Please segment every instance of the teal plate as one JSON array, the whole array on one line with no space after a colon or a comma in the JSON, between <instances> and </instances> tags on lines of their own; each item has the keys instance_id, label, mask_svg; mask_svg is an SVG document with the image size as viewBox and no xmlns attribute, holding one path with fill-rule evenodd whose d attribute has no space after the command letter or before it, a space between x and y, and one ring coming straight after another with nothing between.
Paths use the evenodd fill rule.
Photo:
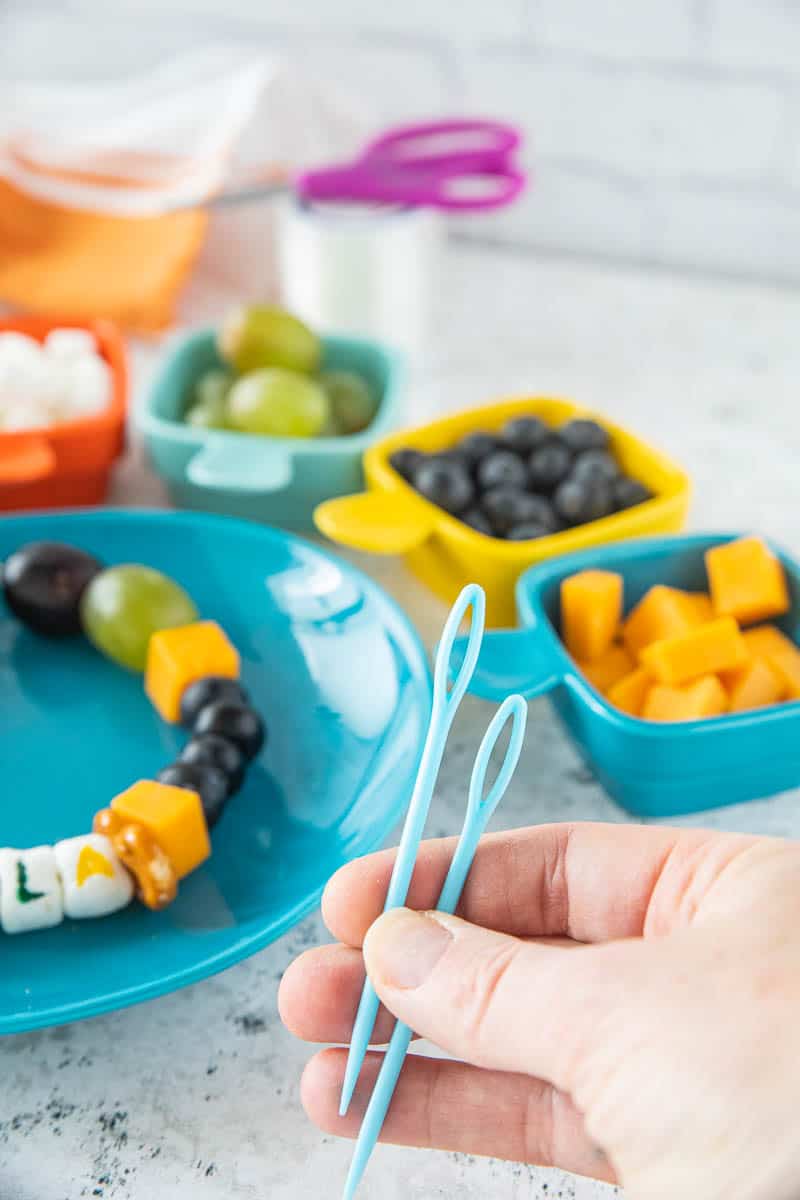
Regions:
<instances>
[{"instance_id":1,"label":"teal plate","mask_svg":"<svg viewBox=\"0 0 800 1200\"><path fill-rule=\"evenodd\" d=\"M408 619L375 583L343 562L299 539L258 525L202 514L99 511L0 518L0 560L26 541L47 537L80 546L108 563L143 562L171 575L191 593L203 617L217 619L241 653L242 678L269 730L269 740L213 832L211 860L182 883L175 904L156 914L135 903L119 914L23 935L3 936L0 978L0 1033L8 1034L93 1016L175 990L224 969L270 943L315 908L327 879L342 864L377 847L398 820L410 794L430 713L430 681L425 651ZM94 812L139 778L150 778L175 757L187 734L163 722L143 694L142 679L103 659L82 637L56 643L35 636L10 616L0 600L0 844L20 849L89 831Z\"/></svg>"}]
</instances>

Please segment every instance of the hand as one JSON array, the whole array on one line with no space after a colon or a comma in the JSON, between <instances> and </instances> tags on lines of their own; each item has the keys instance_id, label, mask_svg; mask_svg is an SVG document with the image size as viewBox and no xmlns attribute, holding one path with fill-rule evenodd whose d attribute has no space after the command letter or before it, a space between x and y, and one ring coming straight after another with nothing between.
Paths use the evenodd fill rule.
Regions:
<instances>
[{"instance_id":1,"label":"hand","mask_svg":"<svg viewBox=\"0 0 800 1200\"><path fill-rule=\"evenodd\" d=\"M348 1042L364 976L364 963L386 1009L462 1062L408 1057L381 1137L388 1142L450 1149L549 1165L623 1184L631 1200L793 1200L800 1183L800 847L780 840L669 829L581 824L539 827L486 837L480 846L456 917L410 911L434 906L454 849L452 840L423 844L406 909L380 915L393 863L392 850L357 861L340 870L326 889L322 913L340 944L311 950L291 965L281 985L280 1010L288 1029L311 1042ZM370 1054L347 1118L338 1118L338 1104L346 1051L326 1050L311 1060L303 1076L302 1097L309 1116L327 1132L355 1137L381 1058ZM375 1037L387 1040L393 1019L382 1009Z\"/></svg>"}]
</instances>

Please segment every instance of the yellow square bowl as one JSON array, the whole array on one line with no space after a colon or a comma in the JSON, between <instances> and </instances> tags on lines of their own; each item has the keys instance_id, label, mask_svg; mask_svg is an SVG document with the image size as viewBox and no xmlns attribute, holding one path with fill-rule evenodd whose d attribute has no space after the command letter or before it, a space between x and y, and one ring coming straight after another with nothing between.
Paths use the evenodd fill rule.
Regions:
<instances>
[{"instance_id":1,"label":"yellow square bowl","mask_svg":"<svg viewBox=\"0 0 800 1200\"><path fill-rule=\"evenodd\" d=\"M564 399L534 396L510 399L459 412L414 429L392 434L368 449L363 458L367 492L326 501L315 510L314 521L322 533L339 543L373 553L402 554L410 570L444 601L450 604L467 582L480 582L487 594L487 622L494 627L515 625L515 584L529 566L568 553L634 537L679 531L684 526L691 490L688 476L672 461L631 432L578 405ZM479 431L498 432L509 419L534 414L554 428L575 417L591 417L609 430L611 449L624 472L643 483L652 494L652 499L611 516L528 542L505 541L479 533L417 493L390 464L390 457L401 448L414 448L429 454L451 448L467 434Z\"/></svg>"}]
</instances>

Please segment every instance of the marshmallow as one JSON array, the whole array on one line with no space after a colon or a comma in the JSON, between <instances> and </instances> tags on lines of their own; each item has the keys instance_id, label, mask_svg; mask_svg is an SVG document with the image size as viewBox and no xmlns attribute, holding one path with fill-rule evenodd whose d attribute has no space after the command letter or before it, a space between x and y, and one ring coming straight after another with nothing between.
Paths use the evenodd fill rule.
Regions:
<instances>
[{"instance_id":1,"label":"marshmallow","mask_svg":"<svg viewBox=\"0 0 800 1200\"><path fill-rule=\"evenodd\" d=\"M68 361L87 356L97 356L97 343L95 337L90 331L82 329L58 328L50 331L44 341L45 352L49 357L64 361Z\"/></svg>"},{"instance_id":2,"label":"marshmallow","mask_svg":"<svg viewBox=\"0 0 800 1200\"><path fill-rule=\"evenodd\" d=\"M63 896L53 847L40 846L26 850L0 849L0 923L5 933L12 934L55 926L63 920Z\"/></svg>"},{"instance_id":3,"label":"marshmallow","mask_svg":"<svg viewBox=\"0 0 800 1200\"><path fill-rule=\"evenodd\" d=\"M126 906L132 899L134 888L131 876L119 861L108 837L92 833L60 841L54 846L54 853L62 885L65 916L75 919L95 918L110 914Z\"/></svg>"}]
</instances>

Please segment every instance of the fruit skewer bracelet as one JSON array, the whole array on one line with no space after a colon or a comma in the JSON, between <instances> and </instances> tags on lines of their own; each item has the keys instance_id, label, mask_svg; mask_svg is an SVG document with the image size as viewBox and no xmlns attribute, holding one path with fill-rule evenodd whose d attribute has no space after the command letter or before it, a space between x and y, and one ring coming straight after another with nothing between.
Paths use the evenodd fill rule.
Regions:
<instances>
[{"instance_id":1,"label":"fruit skewer bracelet","mask_svg":"<svg viewBox=\"0 0 800 1200\"><path fill-rule=\"evenodd\" d=\"M108 567L81 550L55 542L35 542L18 549L2 566L2 590L8 609L36 634L56 639L84 633L99 651L127 668L144 673L145 692L162 718L192 731L176 762L161 770L155 780L139 780L93 816L92 832L30 849L0 848L0 927L8 934L55 926L66 917L78 919L108 915L126 906L135 895L150 909L161 909L174 900L179 882L211 855L209 831L220 817L228 799L241 788L247 763L258 753L265 739L264 725L239 681L239 654L216 622L199 620L193 601L178 585L153 568L132 564Z\"/></svg>"}]
</instances>

